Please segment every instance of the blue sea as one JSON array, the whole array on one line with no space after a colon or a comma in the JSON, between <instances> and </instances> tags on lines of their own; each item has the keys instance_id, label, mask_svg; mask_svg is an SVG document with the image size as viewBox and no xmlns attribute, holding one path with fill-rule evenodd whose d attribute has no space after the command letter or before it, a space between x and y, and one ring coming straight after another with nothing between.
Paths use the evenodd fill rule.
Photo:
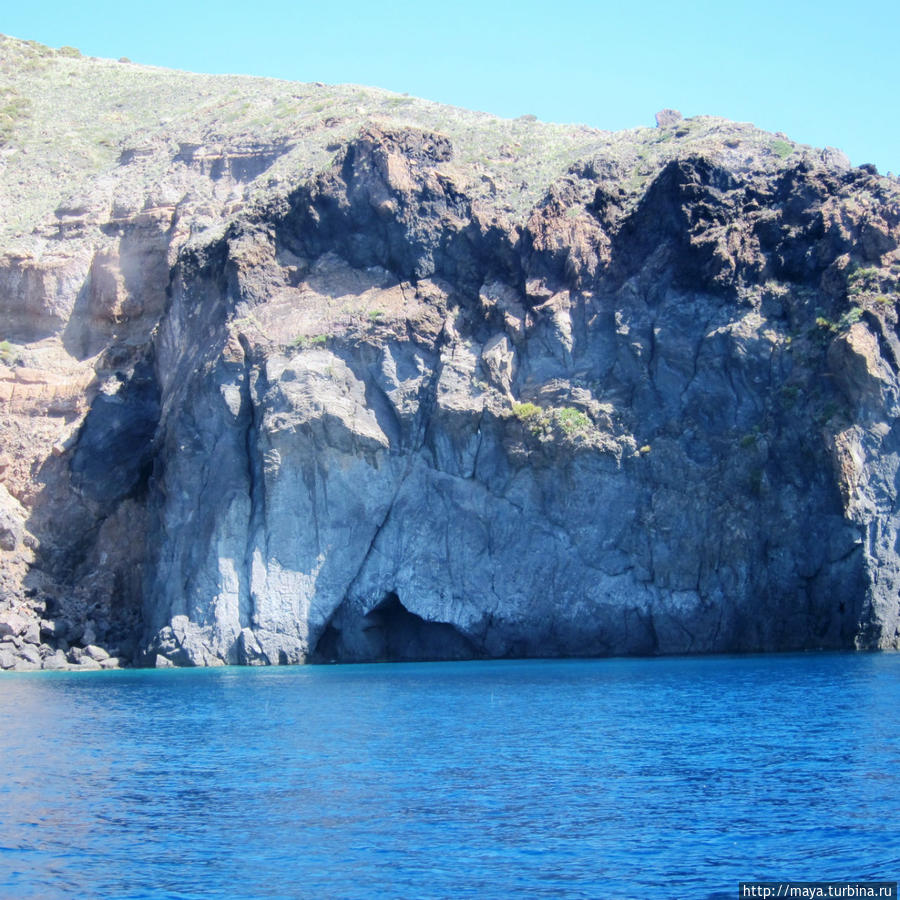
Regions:
<instances>
[{"instance_id":1,"label":"blue sea","mask_svg":"<svg viewBox=\"0 0 900 900\"><path fill-rule=\"evenodd\" d=\"M810 654L740 657L432 663L283 668L5 674L0 679L0 898L253 898L734 898L741 880L897 880L900 875L900 654Z\"/></svg>"}]
</instances>

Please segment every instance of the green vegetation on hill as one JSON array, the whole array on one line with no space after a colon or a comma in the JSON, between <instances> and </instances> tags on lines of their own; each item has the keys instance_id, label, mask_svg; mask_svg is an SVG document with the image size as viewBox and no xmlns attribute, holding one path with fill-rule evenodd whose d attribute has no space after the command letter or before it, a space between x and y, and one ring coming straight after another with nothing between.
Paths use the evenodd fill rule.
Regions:
<instances>
[{"instance_id":1,"label":"green vegetation on hill","mask_svg":"<svg viewBox=\"0 0 900 900\"><path fill-rule=\"evenodd\" d=\"M636 194L666 160L682 155L713 153L746 156L748 152L768 150L774 165L781 165L782 143L792 155L803 150L752 127L705 116L680 122L677 129L642 128L613 134L582 126L541 123L531 115L508 120L367 87L297 83L247 76L194 74L117 61L83 57L75 48L54 49L0 35L0 143L6 162L0 173L0 191L16 195L17 204L0 209L0 235L26 234L50 219L61 204L73 209L94 203L105 193L107 206L142 202L172 188L173 162L185 146L237 152L248 147L279 147L273 163L242 188L241 203L283 189L328 166L336 150L369 122L391 127L414 127L448 135L454 147L454 158L441 167L489 212L513 221L520 219L543 197L549 185L576 164L595 160ZM146 196L121 199L115 172L122 162L128 162L130 191L137 181ZM142 180L135 178L134 165L140 165Z\"/></svg>"}]
</instances>

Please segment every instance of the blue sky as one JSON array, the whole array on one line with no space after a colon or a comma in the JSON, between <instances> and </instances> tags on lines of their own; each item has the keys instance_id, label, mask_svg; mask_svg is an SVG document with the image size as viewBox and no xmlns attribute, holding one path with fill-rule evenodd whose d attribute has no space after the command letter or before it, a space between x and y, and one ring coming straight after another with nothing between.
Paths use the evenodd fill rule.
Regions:
<instances>
[{"instance_id":1,"label":"blue sky","mask_svg":"<svg viewBox=\"0 0 900 900\"><path fill-rule=\"evenodd\" d=\"M883 171L900 172L900 118L898 114L900 1L873 0L859 7L844 2L787 0L664 2L585 2L581 0L416 2L401 0L386 5L350 0L337 3L276 0L208 3L87 0L78 3L39 0L11 5L0 16L0 32L56 46L73 45L86 54L196 71L253 74L303 81L348 82L371 85L509 117L531 113L546 121L577 122L609 130L651 124L656 109L675 106L686 115L711 114L753 123L805 143L843 148L854 164L873 162Z\"/></svg>"}]
</instances>

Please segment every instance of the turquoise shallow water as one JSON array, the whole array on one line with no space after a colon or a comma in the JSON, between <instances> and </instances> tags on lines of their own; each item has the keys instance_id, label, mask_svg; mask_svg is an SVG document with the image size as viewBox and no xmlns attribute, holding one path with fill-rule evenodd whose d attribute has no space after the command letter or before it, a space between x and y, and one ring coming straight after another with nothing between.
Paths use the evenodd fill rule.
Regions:
<instances>
[{"instance_id":1,"label":"turquoise shallow water","mask_svg":"<svg viewBox=\"0 0 900 900\"><path fill-rule=\"evenodd\" d=\"M733 658L442 663L242 670L234 669L4 675L0 682L3 719L0 731L0 898L403 898L448 897L733 898L740 880L896 880L900 874L900 655L827 654Z\"/></svg>"}]
</instances>

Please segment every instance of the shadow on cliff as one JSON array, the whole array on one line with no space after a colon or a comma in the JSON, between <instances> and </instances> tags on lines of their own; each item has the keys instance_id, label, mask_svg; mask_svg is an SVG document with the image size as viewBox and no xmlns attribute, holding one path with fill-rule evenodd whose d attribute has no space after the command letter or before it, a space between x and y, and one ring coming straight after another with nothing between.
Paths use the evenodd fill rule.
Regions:
<instances>
[{"instance_id":1,"label":"shadow on cliff","mask_svg":"<svg viewBox=\"0 0 900 900\"><path fill-rule=\"evenodd\" d=\"M437 275L451 280L464 291L476 295L483 281L498 277L524 285L514 234L479 220L468 198L437 166L454 158L452 145L446 137L410 129L399 133L374 127L364 130L342 152L331 169L301 187L289 198L290 210L279 225L279 241L298 256L314 259L327 252L335 252L355 267L380 266L394 273L401 280L416 280Z\"/></svg>"},{"instance_id":2,"label":"shadow on cliff","mask_svg":"<svg viewBox=\"0 0 900 900\"><path fill-rule=\"evenodd\" d=\"M391 592L368 613L362 614L344 602L335 611L309 657L309 661L315 663L344 662L392 662L472 659L484 657L469 639L450 624L428 621L408 610L402 603L396 593Z\"/></svg>"},{"instance_id":3,"label":"shadow on cliff","mask_svg":"<svg viewBox=\"0 0 900 900\"><path fill-rule=\"evenodd\" d=\"M132 656L139 629L147 513L144 501L152 468L152 443L159 416L159 393L150 359L146 358L119 382L119 391L99 392L70 446L46 458L34 478L41 485L26 526L35 540L35 563L24 581L27 590L44 598L47 618L54 621L51 637L75 645L87 634L88 642L107 646L126 659Z\"/></svg>"}]
</instances>

